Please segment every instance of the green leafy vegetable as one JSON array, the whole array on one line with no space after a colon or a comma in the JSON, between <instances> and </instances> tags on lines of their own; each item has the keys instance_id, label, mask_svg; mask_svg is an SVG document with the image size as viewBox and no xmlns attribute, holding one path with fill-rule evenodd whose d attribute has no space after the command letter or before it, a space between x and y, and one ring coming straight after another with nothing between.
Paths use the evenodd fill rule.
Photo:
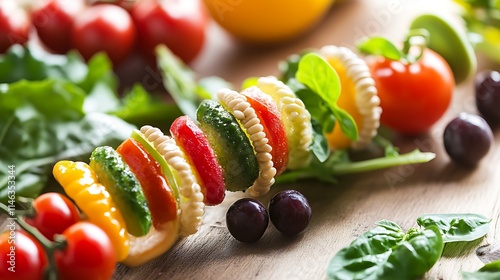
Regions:
<instances>
[{"instance_id":1,"label":"green leafy vegetable","mask_svg":"<svg viewBox=\"0 0 500 280\"><path fill-rule=\"evenodd\" d=\"M357 47L360 51L366 54L378 56L382 56L390 60L400 61L411 64L417 62L422 56L428 44L429 32L425 29L417 28L409 31L403 43L402 49L400 50L391 42L389 40L382 37L370 37L359 43ZM418 52L413 50L418 49Z\"/></svg>"},{"instance_id":2,"label":"green leafy vegetable","mask_svg":"<svg viewBox=\"0 0 500 280\"><path fill-rule=\"evenodd\" d=\"M308 53L303 56L299 63L296 75L296 79L300 82L305 85L322 100L333 114L338 122L343 132L349 139L354 140L358 139L358 133L356 124L353 118L336 104L341 92L341 87L340 80L336 72L328 62L318 54L312 53Z\"/></svg>"},{"instance_id":3,"label":"green leafy vegetable","mask_svg":"<svg viewBox=\"0 0 500 280\"><path fill-rule=\"evenodd\" d=\"M164 131L168 131L170 125L176 118L182 114L178 106L173 103L161 102L158 97L151 96L142 86L136 85L122 98L119 107L108 113L110 113L132 124L139 126L146 124L160 128Z\"/></svg>"},{"instance_id":4,"label":"green leafy vegetable","mask_svg":"<svg viewBox=\"0 0 500 280\"><path fill-rule=\"evenodd\" d=\"M474 272L468 272L462 271L461 274L463 280L495 280L500 279L500 260L498 260L487 264L480 268L478 271Z\"/></svg>"},{"instance_id":5,"label":"green leafy vegetable","mask_svg":"<svg viewBox=\"0 0 500 280\"><path fill-rule=\"evenodd\" d=\"M445 242L472 241L483 236L487 233L490 220L481 215L473 214L427 214L418 218L417 223L421 228L412 228L405 233L396 223L387 220L383 220L376 223L377 227L365 233L356 239L348 246L340 250L332 259L328 267L327 274L329 279L415 279L424 275L441 257ZM500 268L500 262L486 265L477 272L462 272L463 279L498 279Z\"/></svg>"},{"instance_id":6,"label":"green leafy vegetable","mask_svg":"<svg viewBox=\"0 0 500 280\"><path fill-rule=\"evenodd\" d=\"M201 79L197 81L195 73L177 57L164 45L159 45L156 50L158 64L162 74L163 84L174 100L177 105L184 114L196 120L196 111L202 100L209 99L215 99L216 93L220 88L231 88L230 84L222 79L217 77L210 77Z\"/></svg>"},{"instance_id":7,"label":"green leafy vegetable","mask_svg":"<svg viewBox=\"0 0 500 280\"><path fill-rule=\"evenodd\" d=\"M357 46L360 51L367 54L375 55L379 55L387 58L396 61L400 60L403 56L399 49L390 41L385 38L381 37L371 37L362 42Z\"/></svg>"},{"instance_id":8,"label":"green leafy vegetable","mask_svg":"<svg viewBox=\"0 0 500 280\"><path fill-rule=\"evenodd\" d=\"M391 144L390 147L386 147L386 151L391 151L391 155L358 161L352 161L349 159L348 152L344 150L337 151L324 162L322 163L314 159L310 165L304 168L286 172L276 178L276 182L281 184L293 182L298 180L311 179L316 179L332 183L336 182L335 176L350 174L366 172L403 165L423 163L427 162L435 158L436 154L429 152L422 152L417 149L411 152L404 154L399 154Z\"/></svg>"},{"instance_id":9,"label":"green leafy vegetable","mask_svg":"<svg viewBox=\"0 0 500 280\"><path fill-rule=\"evenodd\" d=\"M438 227L441 232L445 243L451 242L472 241L482 237L488 233L490 221L492 220L481 215L475 214L429 214L418 217L417 222L419 226L426 227L433 225Z\"/></svg>"},{"instance_id":10,"label":"green leafy vegetable","mask_svg":"<svg viewBox=\"0 0 500 280\"><path fill-rule=\"evenodd\" d=\"M0 83L12 83L24 79L33 81L51 78L70 81L74 83L78 83L84 80L88 72L88 68L77 52L69 52L66 56L49 54L43 51L40 47L32 46L24 47L20 45L14 45L4 55L0 56Z\"/></svg>"},{"instance_id":11,"label":"green leafy vegetable","mask_svg":"<svg viewBox=\"0 0 500 280\"><path fill-rule=\"evenodd\" d=\"M158 97L150 95L139 84L129 92L124 93L125 98L119 98L117 78L106 55L98 53L86 64L80 56L72 52L66 55L49 54L35 46L24 47L16 45L4 55L0 56L0 162L3 166L14 165L16 170L16 196L36 197L51 176L51 166L57 161L63 159L71 159L87 161L93 149L102 145L116 146L129 136L135 125L151 124L163 127L168 126L175 118L181 114L177 106L159 101ZM1 169L0 174L0 201L5 201L7 194L7 169Z\"/></svg>"},{"instance_id":12,"label":"green leafy vegetable","mask_svg":"<svg viewBox=\"0 0 500 280\"><path fill-rule=\"evenodd\" d=\"M377 227L365 233L356 239L348 246L338 252L331 260L327 271L328 279L395 279L399 280L410 279L415 279L423 275L437 262L441 255L444 245L438 228L434 226L424 229L411 228L406 234L396 223L387 220L383 220L376 223Z\"/></svg>"},{"instance_id":13,"label":"green leafy vegetable","mask_svg":"<svg viewBox=\"0 0 500 280\"><path fill-rule=\"evenodd\" d=\"M16 196L36 197L50 177L51 167L56 161L63 159L87 160L92 150L97 146L106 145L116 146L128 136L134 127L116 117L97 112L89 113L84 113L85 92L80 88L71 82L46 79L42 81L28 81L22 80L16 83L4 84L0 87L0 160L3 166L14 165L16 172ZM2 168L0 172L0 201L7 201L7 168Z\"/></svg>"}]
</instances>

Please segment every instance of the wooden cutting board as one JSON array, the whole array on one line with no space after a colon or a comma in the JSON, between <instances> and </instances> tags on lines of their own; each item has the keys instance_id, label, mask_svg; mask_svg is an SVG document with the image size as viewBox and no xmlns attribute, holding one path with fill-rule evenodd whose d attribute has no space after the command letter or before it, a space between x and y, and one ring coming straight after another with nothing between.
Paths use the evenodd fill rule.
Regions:
<instances>
[{"instance_id":1,"label":"wooden cutting board","mask_svg":"<svg viewBox=\"0 0 500 280\"><path fill-rule=\"evenodd\" d=\"M476 249L482 245L500 243L498 232L500 211L500 131L495 130L495 144L490 152L477 168L472 170L459 167L451 163L442 146L442 132L447 122L463 111L476 113L472 80L457 86L452 106L440 122L426 135L415 138L407 138L395 135L392 140L403 152L418 148L436 153L438 158L427 164L401 167L339 178L339 183L334 185L310 181L284 186L274 186L272 193L261 199L266 205L272 194L286 188L298 189L307 197L312 207L313 215L310 225L304 233L294 237L283 237L271 224L261 240L254 244L243 244L232 238L225 226L224 216L229 205L244 194L230 193L222 205L207 208L202 227L197 234L181 240L168 252L159 258L137 268L118 265L115 275L117 279L323 279L329 262L334 254L364 232L374 227L374 222L384 219L395 221L406 230L413 226L419 215L433 213L477 213L492 218L490 231L484 239L472 243L447 246L443 256L424 279L459 279L460 271L474 271L484 265L476 255ZM200 76L218 75L238 85L247 77L277 74L279 61L306 48L317 48L329 44L352 47L362 36L377 33L395 40L401 40L412 18L419 13L436 11L453 15L455 11L451 1L369 0L349 0L333 9L325 20L307 35L287 44L271 48L250 48L237 43L215 25L211 26L209 41L202 55L193 66ZM494 67L480 59L479 69Z\"/></svg>"}]
</instances>

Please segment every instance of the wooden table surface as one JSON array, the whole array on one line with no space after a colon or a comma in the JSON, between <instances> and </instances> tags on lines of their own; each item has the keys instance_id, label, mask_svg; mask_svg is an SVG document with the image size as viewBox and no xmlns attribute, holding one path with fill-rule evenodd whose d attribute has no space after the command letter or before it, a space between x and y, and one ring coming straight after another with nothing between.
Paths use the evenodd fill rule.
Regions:
<instances>
[{"instance_id":1,"label":"wooden table surface","mask_svg":"<svg viewBox=\"0 0 500 280\"><path fill-rule=\"evenodd\" d=\"M420 215L431 213L477 213L492 218L490 231L484 239L472 243L447 246L443 256L424 279L460 279L460 271L473 271L484 265L476 255L476 249L482 245L499 243L500 187L500 132L495 130L495 144L486 157L476 169L465 169L451 163L442 146L442 132L447 122L461 112L476 112L473 98L474 90L472 80L457 86L452 106L440 122L426 135L414 139L395 135L391 140L405 152L417 147L422 150L436 152L437 158L430 163L389 169L352 176L341 177L338 184L332 185L311 181L284 186L275 186L270 194L261 199L266 205L272 194L285 188L298 189L309 199L313 213L311 223L304 233L292 238L281 235L271 224L261 240L253 244L243 244L232 238L225 226L224 217L228 206L243 194L230 192L223 204L215 207L207 207L202 227L198 233L180 241L168 252L155 260L136 268L130 268L119 264L114 276L118 279L324 279L329 261L334 254L364 232L374 227L374 222L384 219L395 221L406 230L413 226ZM267 49L246 47L233 40L214 25L211 29L206 49L193 66L200 76L218 75L238 85L247 77L277 74L279 61L306 48L317 48L329 44L352 47L362 36L378 33L395 40L402 39L410 21L419 13L437 11L450 14L455 13L451 1L422 0L418 1L402 0L348 0L343 4L335 7L317 27L306 35L285 45ZM493 67L480 58L479 69Z\"/></svg>"}]
</instances>

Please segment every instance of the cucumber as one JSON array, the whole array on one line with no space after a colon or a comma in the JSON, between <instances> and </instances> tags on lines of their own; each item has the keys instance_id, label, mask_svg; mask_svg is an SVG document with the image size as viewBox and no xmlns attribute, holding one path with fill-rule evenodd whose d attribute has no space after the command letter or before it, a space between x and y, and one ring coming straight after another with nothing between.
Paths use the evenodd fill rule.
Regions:
<instances>
[{"instance_id":1,"label":"cucumber","mask_svg":"<svg viewBox=\"0 0 500 280\"><path fill-rule=\"evenodd\" d=\"M123 217L125 221L127 230L131 235L139 237L147 234L151 227L152 221L151 216L146 199L142 191L140 184L128 166L122 159L120 155L112 147L106 146L98 147L92 152L90 160L90 166L95 172L100 183L105 186Z\"/></svg>"},{"instance_id":2,"label":"cucumber","mask_svg":"<svg viewBox=\"0 0 500 280\"><path fill-rule=\"evenodd\" d=\"M433 14L422 14L414 19L410 25L410 29L426 29L430 35L428 46L431 49L442 56L448 63L452 71L457 84L462 82L467 79L475 73L477 68L477 62L473 47L471 45L464 32L460 32L460 28L454 25L452 21L440 16Z\"/></svg>"},{"instance_id":3,"label":"cucumber","mask_svg":"<svg viewBox=\"0 0 500 280\"><path fill-rule=\"evenodd\" d=\"M167 180L168 184L172 189L174 193L175 198L179 206L180 201L179 190L177 183L177 181L173 175L172 171L163 157L159 152L155 149L153 144L147 140L145 136L138 130L133 130L131 137L133 139L140 143L153 158L160 164L163 174Z\"/></svg>"},{"instance_id":4,"label":"cucumber","mask_svg":"<svg viewBox=\"0 0 500 280\"><path fill-rule=\"evenodd\" d=\"M223 170L223 175L227 190L232 191L237 191L244 190L252 185L259 176L259 166L251 143L247 136L234 116L219 103L212 100L204 100L199 106L197 110L197 119L200 124L200 127L205 134L216 155L217 159Z\"/></svg>"}]
</instances>

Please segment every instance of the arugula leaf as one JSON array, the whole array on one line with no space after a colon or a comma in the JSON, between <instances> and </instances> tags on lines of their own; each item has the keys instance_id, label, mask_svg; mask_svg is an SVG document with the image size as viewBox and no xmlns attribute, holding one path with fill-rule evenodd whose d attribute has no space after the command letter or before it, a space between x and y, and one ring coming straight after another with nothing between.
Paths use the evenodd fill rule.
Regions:
<instances>
[{"instance_id":1,"label":"arugula leaf","mask_svg":"<svg viewBox=\"0 0 500 280\"><path fill-rule=\"evenodd\" d=\"M296 74L296 79L303 84L310 88L312 92L319 96L332 112L341 128L343 133L351 140L356 140L358 136L357 126L353 118L345 111L337 105L337 101L341 93L341 85L338 75L331 65L319 55L315 53L307 53L300 60Z\"/></svg>"},{"instance_id":2,"label":"arugula leaf","mask_svg":"<svg viewBox=\"0 0 500 280\"><path fill-rule=\"evenodd\" d=\"M437 226L441 232L443 237L443 242L447 243L451 242L472 241L482 237L488 233L491 220L481 215L467 213L469 214L429 214L420 216L417 220L417 224L423 227Z\"/></svg>"},{"instance_id":3,"label":"arugula leaf","mask_svg":"<svg viewBox=\"0 0 500 280\"><path fill-rule=\"evenodd\" d=\"M340 250L331 260L328 267L327 272L328 279L385 279L389 280L394 279L402 280L407 279L414 279L423 275L434 265L441 256L444 246L441 236L437 227L433 226L422 230L413 228L406 233L395 223L387 220L383 220L376 223L377 227L366 232L355 240L348 246Z\"/></svg>"},{"instance_id":4,"label":"arugula leaf","mask_svg":"<svg viewBox=\"0 0 500 280\"><path fill-rule=\"evenodd\" d=\"M42 81L30 81L22 80L15 83L0 85L0 159L3 166L14 165L16 170L16 196L36 197L50 177L51 167L56 161L63 159L88 160L90 153L95 147L105 145L115 146L128 137L134 127L120 119L116 117L96 112L87 114L84 110L85 92L73 82L47 79ZM0 201L6 201L7 191L7 169L3 167L0 171Z\"/></svg>"},{"instance_id":5,"label":"arugula leaf","mask_svg":"<svg viewBox=\"0 0 500 280\"><path fill-rule=\"evenodd\" d=\"M495 280L500 279L500 260L498 260L487 264L480 268L478 271L474 272L468 272L462 271L461 274L463 280Z\"/></svg>"}]
</instances>

